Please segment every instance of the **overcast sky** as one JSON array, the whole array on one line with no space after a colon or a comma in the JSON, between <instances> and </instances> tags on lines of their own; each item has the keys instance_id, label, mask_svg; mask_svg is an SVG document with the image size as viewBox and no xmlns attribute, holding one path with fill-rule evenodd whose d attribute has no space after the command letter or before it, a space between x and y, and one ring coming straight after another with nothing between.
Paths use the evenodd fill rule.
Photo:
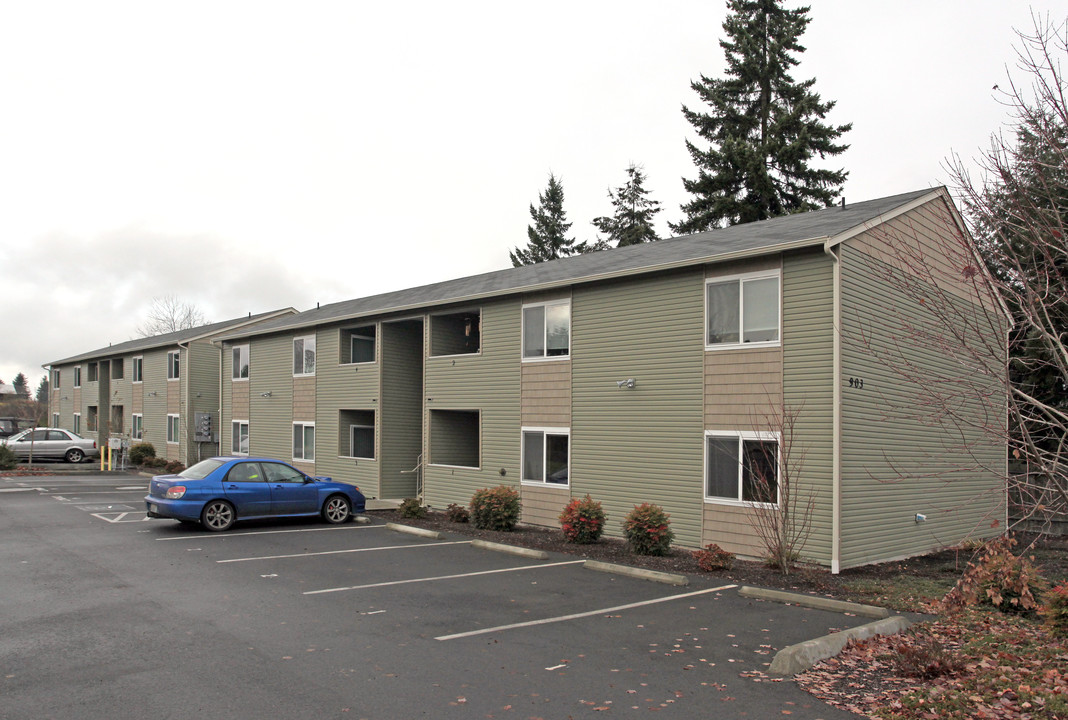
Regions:
<instances>
[{"instance_id":1,"label":"overcast sky","mask_svg":"<svg viewBox=\"0 0 1068 720\"><path fill-rule=\"evenodd\" d=\"M530 208L553 171L563 182L566 210L577 240L594 239L593 217L611 213L607 190L623 184L628 163L643 164L652 198L663 203L657 230L680 218L681 178L695 176L683 139L697 139L679 111L682 104L700 108L689 83L700 75L722 76L722 0L478 2L228 2L0 1L0 303L5 319L0 337L0 380L24 371L35 389L45 363L133 338L153 297L170 293L201 308L211 322L288 306L302 310L336 301L509 267L508 250L525 242ZM847 151L832 162L850 173L843 194L851 203L949 182L942 163L953 152L972 158L1009 118L992 90L1015 60L1013 28L1028 30L1033 10L1068 17L1068 0L1031 5L1018 0L813 0L797 79L816 78L815 91L837 103L829 121L854 124Z\"/></svg>"}]
</instances>

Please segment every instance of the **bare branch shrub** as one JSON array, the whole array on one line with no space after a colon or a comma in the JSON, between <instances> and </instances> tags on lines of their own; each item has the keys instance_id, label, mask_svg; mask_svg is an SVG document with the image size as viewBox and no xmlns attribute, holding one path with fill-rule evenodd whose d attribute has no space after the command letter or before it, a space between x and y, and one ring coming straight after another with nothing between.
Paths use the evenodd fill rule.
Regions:
<instances>
[{"instance_id":1,"label":"bare branch shrub","mask_svg":"<svg viewBox=\"0 0 1068 720\"><path fill-rule=\"evenodd\" d=\"M136 331L140 337L147 337L194 328L208 323L202 311L194 304L183 302L173 295L166 295L153 298L145 320L137 327Z\"/></svg>"}]
</instances>

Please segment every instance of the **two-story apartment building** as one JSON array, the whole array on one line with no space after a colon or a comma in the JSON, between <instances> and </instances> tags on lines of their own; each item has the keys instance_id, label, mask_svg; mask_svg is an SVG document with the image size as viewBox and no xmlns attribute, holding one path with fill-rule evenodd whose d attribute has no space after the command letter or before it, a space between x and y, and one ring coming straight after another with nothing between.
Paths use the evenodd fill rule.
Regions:
<instances>
[{"instance_id":1,"label":"two-story apartment building","mask_svg":"<svg viewBox=\"0 0 1068 720\"><path fill-rule=\"evenodd\" d=\"M218 454L218 434L221 350L211 342L216 336L297 312L293 307L170 333L132 340L49 363L45 367L50 373L49 408L52 426L66 428L97 441L102 448L111 437L124 437L133 442L149 442L156 448L157 456L192 464L202 458Z\"/></svg>"},{"instance_id":2,"label":"two-story apartment building","mask_svg":"<svg viewBox=\"0 0 1068 720\"><path fill-rule=\"evenodd\" d=\"M834 570L917 554L973 536L998 532L1005 514L1003 474L1006 447L977 423L940 424L907 412L919 385L886 367L887 357L901 357L919 372L943 373L951 358L892 333L894 307L913 308L888 271L894 245L913 243L937 254L938 240L967 232L945 189L937 188L346 301L218 333L222 344L221 451L286 457L306 471L356 483L372 498L420 497L429 505L466 504L477 489L504 483L520 489L524 522L552 526L569 498L588 494L605 505L612 535L633 505L649 500L669 511L677 543L695 548L713 542L747 557L764 554L753 513L778 506L787 475L794 498L803 497L811 532L801 555ZM985 399L956 409L964 417L1004 418L1004 388L994 385ZM758 496L756 477L767 478L773 497ZM978 307L1002 327L998 306ZM1005 336L981 339L1003 349ZM797 463L785 473L785 456Z\"/></svg>"}]
</instances>

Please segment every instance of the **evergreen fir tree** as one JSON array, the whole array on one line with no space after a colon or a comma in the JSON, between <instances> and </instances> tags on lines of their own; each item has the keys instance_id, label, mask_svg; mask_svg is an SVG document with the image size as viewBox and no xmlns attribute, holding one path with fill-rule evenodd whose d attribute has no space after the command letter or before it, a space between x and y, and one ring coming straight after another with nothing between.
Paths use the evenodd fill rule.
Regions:
<instances>
[{"instance_id":1,"label":"evergreen fir tree","mask_svg":"<svg viewBox=\"0 0 1068 720\"><path fill-rule=\"evenodd\" d=\"M613 191L609 190L608 195L615 210L613 216L594 218L593 225L606 235L593 246L620 247L659 240L653 225L653 216L660 211L659 202L647 198L648 192L643 186L645 175L641 167L631 164L627 169L628 178L626 184Z\"/></svg>"},{"instance_id":2,"label":"evergreen fir tree","mask_svg":"<svg viewBox=\"0 0 1068 720\"><path fill-rule=\"evenodd\" d=\"M49 393L49 384L48 375L46 374L42 376L42 377L37 388L35 398L38 403L43 403L47 404Z\"/></svg>"},{"instance_id":3,"label":"evergreen fir tree","mask_svg":"<svg viewBox=\"0 0 1068 720\"><path fill-rule=\"evenodd\" d=\"M748 222L829 206L840 193L847 171L809 168L811 159L838 155L849 146L835 143L852 125L831 126L822 121L836 103L823 101L812 89L816 79L797 82L788 73L799 62L795 57L806 49L798 42L810 21L807 7L787 11L779 0L727 0L729 14L722 25L727 37L719 42L726 55L726 79L702 77L690 85L711 111L703 114L683 106L683 115L710 148L703 151L687 139L686 145L698 171L697 179L683 179L684 188L694 197L681 207L686 217L681 223L669 225L675 233L693 233L728 224Z\"/></svg>"},{"instance_id":4,"label":"evergreen fir tree","mask_svg":"<svg viewBox=\"0 0 1068 720\"><path fill-rule=\"evenodd\" d=\"M27 380L25 376L21 371L15 377L13 381L13 386L16 392L17 397L21 399L28 399L30 394L27 385Z\"/></svg>"},{"instance_id":5,"label":"evergreen fir tree","mask_svg":"<svg viewBox=\"0 0 1068 720\"><path fill-rule=\"evenodd\" d=\"M517 248L509 253L514 267L529 265L572 255L576 252L575 239L565 237L572 224L568 222L563 207L564 196L562 184L551 172L546 190L539 194L539 206L530 205L530 214L534 225L528 225L528 244L526 248Z\"/></svg>"}]
</instances>

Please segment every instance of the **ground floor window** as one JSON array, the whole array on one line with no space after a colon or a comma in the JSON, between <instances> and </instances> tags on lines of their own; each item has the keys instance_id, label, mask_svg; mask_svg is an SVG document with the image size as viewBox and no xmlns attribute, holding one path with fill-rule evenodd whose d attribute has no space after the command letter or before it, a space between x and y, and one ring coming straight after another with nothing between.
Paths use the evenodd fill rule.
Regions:
<instances>
[{"instance_id":1,"label":"ground floor window","mask_svg":"<svg viewBox=\"0 0 1068 720\"><path fill-rule=\"evenodd\" d=\"M779 437L774 433L739 432L735 433L709 432L706 436L706 500L715 501L776 504L778 500L779 454Z\"/></svg>"},{"instance_id":2,"label":"ground floor window","mask_svg":"<svg viewBox=\"0 0 1068 720\"><path fill-rule=\"evenodd\" d=\"M167 435L166 442L172 444L177 444L180 440L180 416L176 414L169 414L167 417Z\"/></svg>"},{"instance_id":3,"label":"ground floor window","mask_svg":"<svg viewBox=\"0 0 1068 720\"><path fill-rule=\"evenodd\" d=\"M87 430L90 432L96 432L98 429L98 406L91 405L87 407Z\"/></svg>"},{"instance_id":4,"label":"ground floor window","mask_svg":"<svg viewBox=\"0 0 1068 720\"><path fill-rule=\"evenodd\" d=\"M523 428L522 433L522 458L521 462L523 482L568 485L569 481L569 428Z\"/></svg>"},{"instance_id":5,"label":"ground floor window","mask_svg":"<svg viewBox=\"0 0 1068 720\"><path fill-rule=\"evenodd\" d=\"M476 468L480 467L480 412L476 410L430 410L430 464L457 467Z\"/></svg>"},{"instance_id":6,"label":"ground floor window","mask_svg":"<svg viewBox=\"0 0 1068 720\"><path fill-rule=\"evenodd\" d=\"M52 415L52 426L55 427L59 427L60 421L60 416L57 412Z\"/></svg>"},{"instance_id":7,"label":"ground floor window","mask_svg":"<svg viewBox=\"0 0 1068 720\"><path fill-rule=\"evenodd\" d=\"M293 460L312 462L315 458L315 427L314 423L294 423L293 440Z\"/></svg>"},{"instance_id":8,"label":"ground floor window","mask_svg":"<svg viewBox=\"0 0 1068 720\"><path fill-rule=\"evenodd\" d=\"M249 455L249 425L248 421L240 420L234 420L232 423L232 436L231 453L238 455Z\"/></svg>"},{"instance_id":9,"label":"ground floor window","mask_svg":"<svg viewBox=\"0 0 1068 720\"><path fill-rule=\"evenodd\" d=\"M339 455L361 459L375 459L375 410L341 410L339 414Z\"/></svg>"},{"instance_id":10,"label":"ground floor window","mask_svg":"<svg viewBox=\"0 0 1068 720\"><path fill-rule=\"evenodd\" d=\"M143 437L143 414L132 414L132 423L131 438L135 440L141 440Z\"/></svg>"},{"instance_id":11,"label":"ground floor window","mask_svg":"<svg viewBox=\"0 0 1068 720\"><path fill-rule=\"evenodd\" d=\"M73 425L72 429L75 434L81 434L81 413L74 413L73 418Z\"/></svg>"}]
</instances>

